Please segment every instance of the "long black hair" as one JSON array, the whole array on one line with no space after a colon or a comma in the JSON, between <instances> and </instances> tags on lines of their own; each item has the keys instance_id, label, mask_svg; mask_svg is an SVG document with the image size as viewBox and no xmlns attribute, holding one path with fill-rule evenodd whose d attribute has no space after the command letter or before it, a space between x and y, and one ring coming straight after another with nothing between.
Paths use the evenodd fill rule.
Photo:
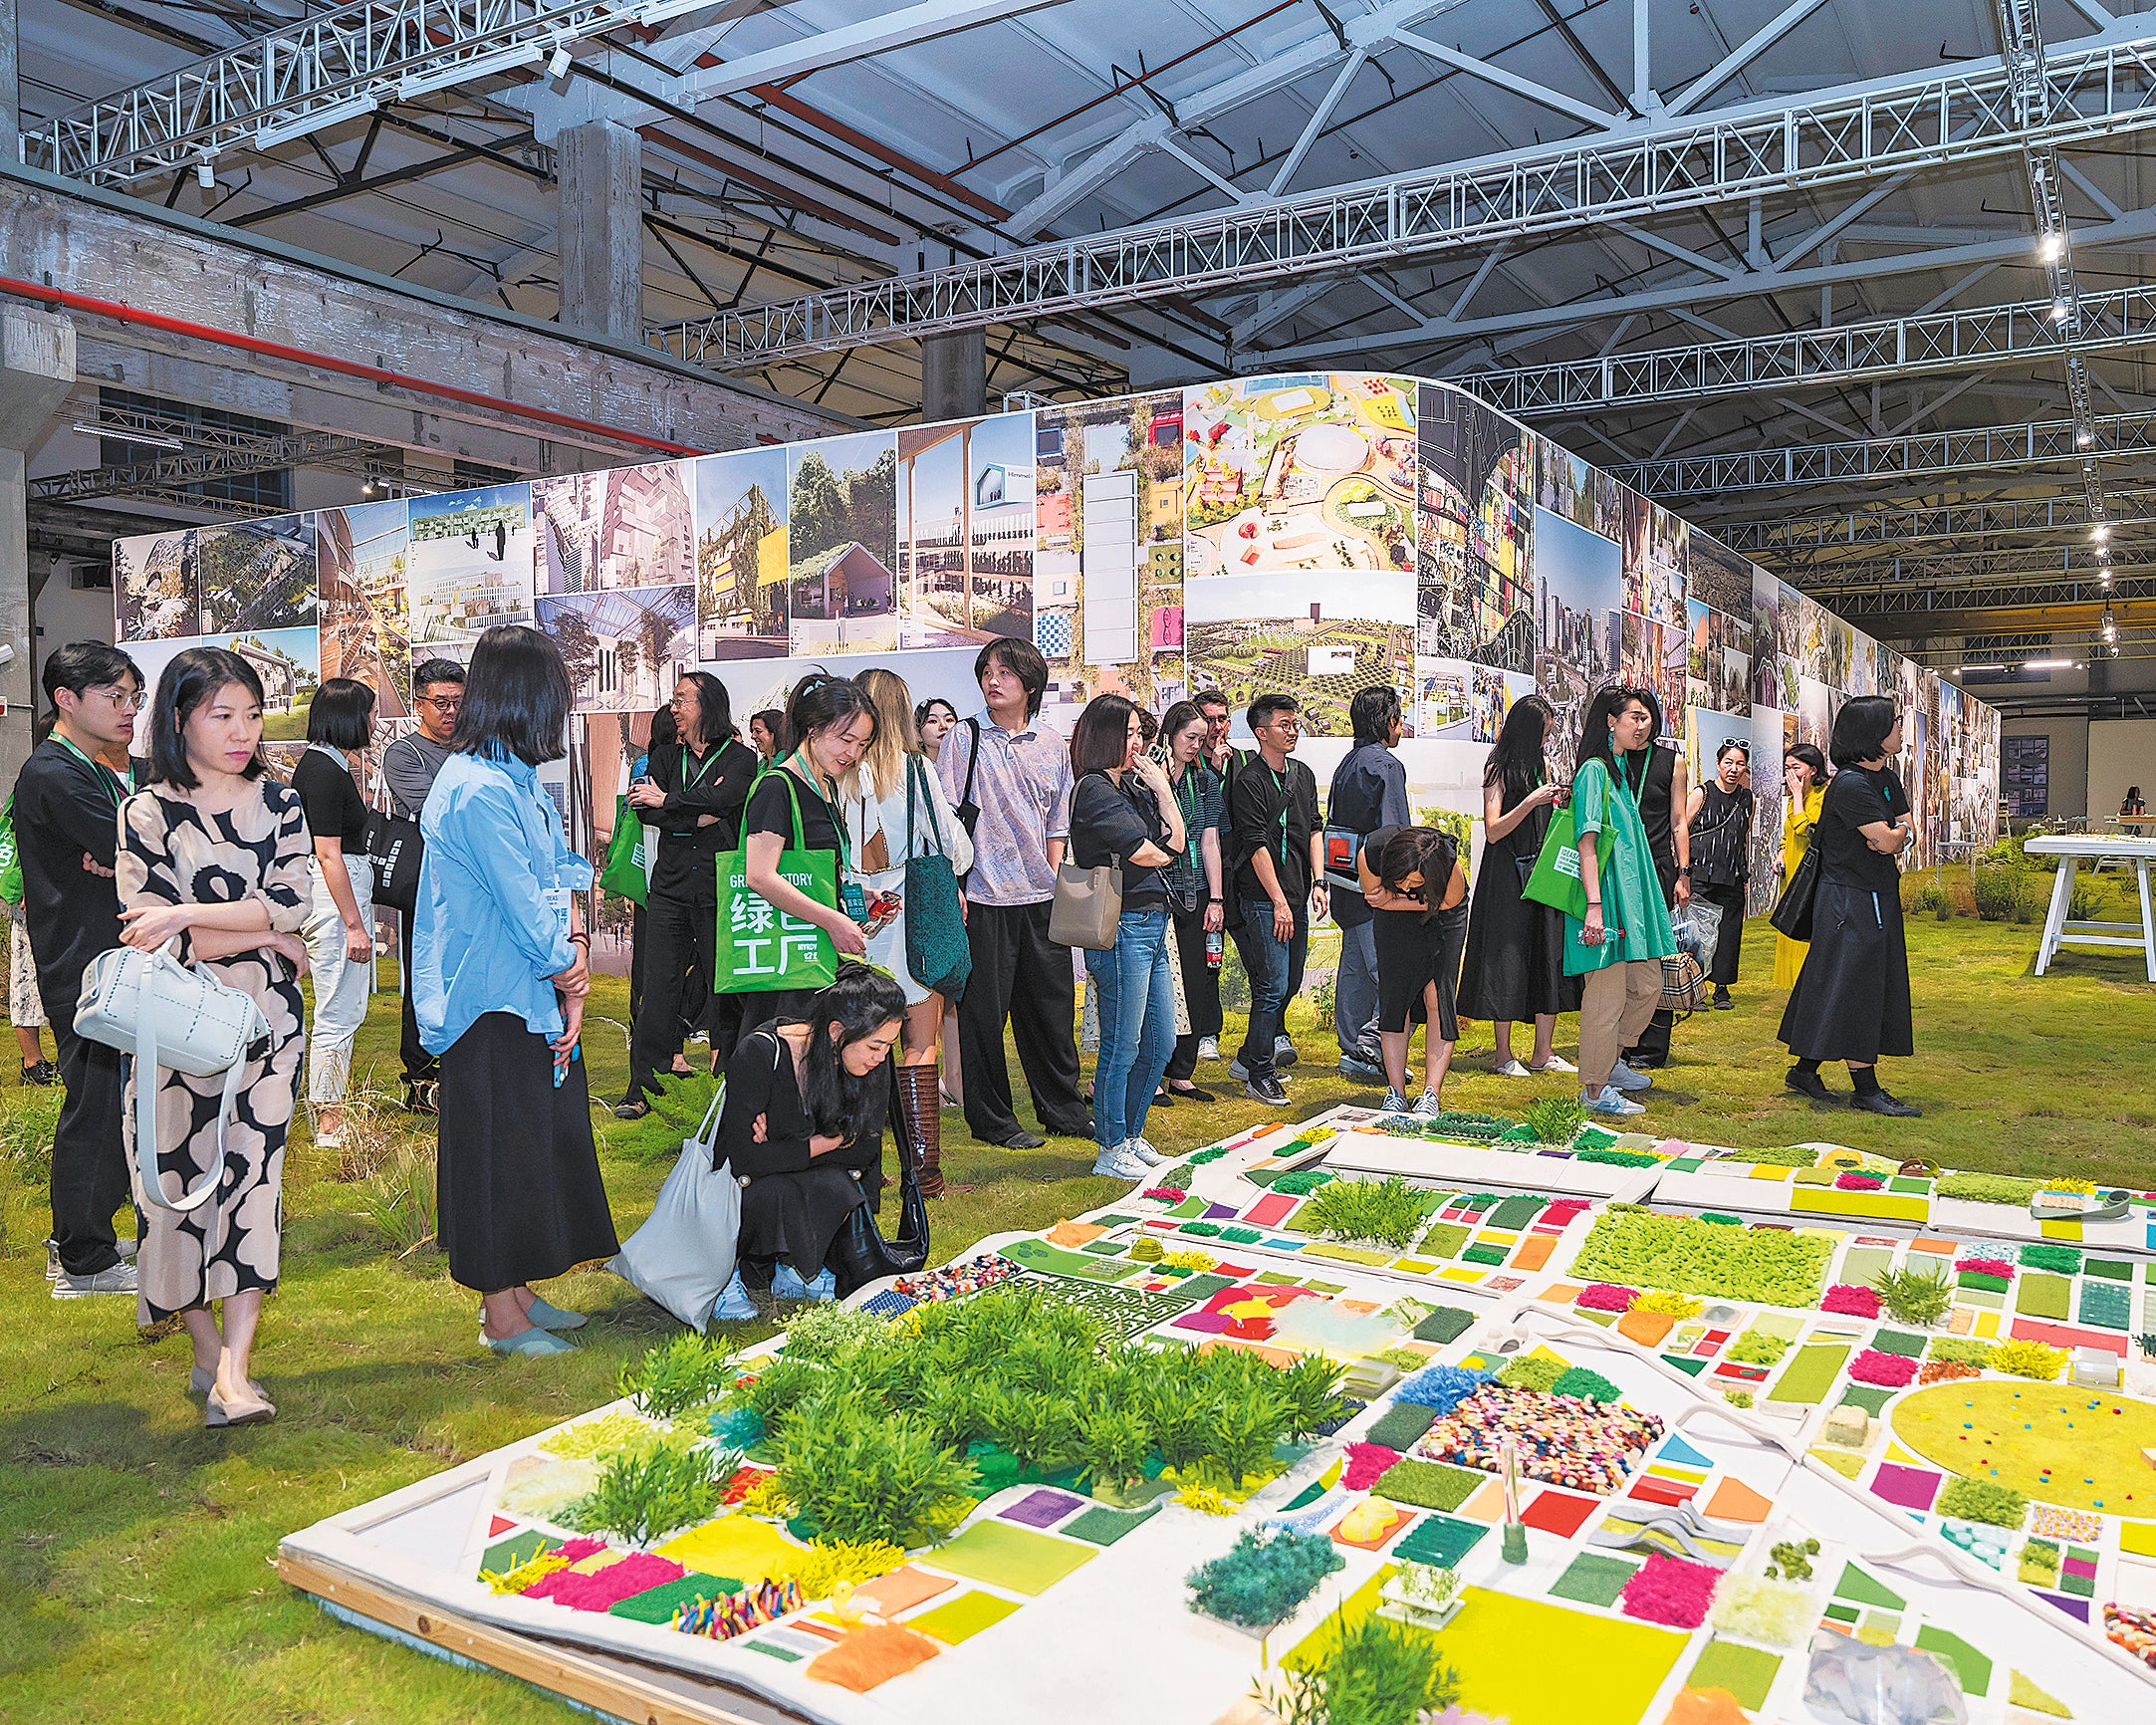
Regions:
<instances>
[{"instance_id":1,"label":"long black hair","mask_svg":"<svg viewBox=\"0 0 2156 1725\"><path fill-rule=\"evenodd\" d=\"M572 686L569 673L554 639L536 629L516 624L497 624L485 630L473 651L451 747L457 753L486 754L498 748L533 767L565 757Z\"/></svg>"},{"instance_id":2,"label":"long black hair","mask_svg":"<svg viewBox=\"0 0 2156 1725\"><path fill-rule=\"evenodd\" d=\"M791 693L785 713L780 742L781 757L803 748L811 737L865 713L871 724L870 740L872 744L881 720L866 692L849 678L819 670L807 674Z\"/></svg>"},{"instance_id":3,"label":"long black hair","mask_svg":"<svg viewBox=\"0 0 2156 1725\"><path fill-rule=\"evenodd\" d=\"M737 733L731 715L730 696L723 682L711 672L692 670L680 674L676 681L690 684L696 693L699 712L699 728L703 745L708 748L732 740Z\"/></svg>"},{"instance_id":4,"label":"long black hair","mask_svg":"<svg viewBox=\"0 0 2156 1725\"><path fill-rule=\"evenodd\" d=\"M263 684L254 668L239 654L223 648L199 647L181 650L166 664L149 705L149 746L146 780L192 791L200 784L187 759L183 730L193 713L222 688L236 684L246 689L259 708L264 702ZM268 768L259 747L242 772L247 779L259 778Z\"/></svg>"},{"instance_id":5,"label":"long black hair","mask_svg":"<svg viewBox=\"0 0 2156 1725\"><path fill-rule=\"evenodd\" d=\"M1649 690L1622 684L1609 684L1596 691L1589 703L1581 723L1573 778L1589 763L1599 761L1615 778L1628 775L1628 766L1615 758L1610 723L1635 701L1645 706L1650 714L1658 718L1659 708Z\"/></svg>"},{"instance_id":6,"label":"long black hair","mask_svg":"<svg viewBox=\"0 0 2156 1725\"><path fill-rule=\"evenodd\" d=\"M884 1026L904 1020L905 1000L897 982L863 963L840 962L834 983L811 997L803 1019L811 1030L804 1061L803 1101L813 1133L835 1135L849 1144L880 1119L885 1109L888 1063L864 1078L847 1073L839 1057L843 1049L865 1039Z\"/></svg>"},{"instance_id":7,"label":"long black hair","mask_svg":"<svg viewBox=\"0 0 2156 1725\"><path fill-rule=\"evenodd\" d=\"M1549 725L1554 713L1551 703L1538 693L1519 698L1508 711L1486 763L1484 787L1501 787L1508 808L1522 799L1547 777L1546 747Z\"/></svg>"}]
</instances>

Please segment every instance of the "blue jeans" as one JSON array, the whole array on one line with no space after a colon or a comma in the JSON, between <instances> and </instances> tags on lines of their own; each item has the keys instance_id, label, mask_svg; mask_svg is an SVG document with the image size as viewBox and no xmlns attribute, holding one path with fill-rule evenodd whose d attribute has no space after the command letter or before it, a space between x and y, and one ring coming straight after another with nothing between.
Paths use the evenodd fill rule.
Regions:
<instances>
[{"instance_id":1,"label":"blue jeans","mask_svg":"<svg viewBox=\"0 0 2156 1725\"><path fill-rule=\"evenodd\" d=\"M1096 1142L1107 1151L1133 1137L1142 1137L1149 1109L1175 1046L1173 983L1166 944L1167 912L1163 909L1126 910L1118 922L1116 944L1107 950L1084 950L1084 960L1096 990L1099 1024L1099 1049L1095 1067L1092 1106Z\"/></svg>"},{"instance_id":2,"label":"blue jeans","mask_svg":"<svg viewBox=\"0 0 2156 1725\"><path fill-rule=\"evenodd\" d=\"M1308 942L1307 906L1295 903L1293 935L1287 942L1274 938L1272 901L1263 895L1245 894L1242 899L1243 923L1234 935L1251 987L1251 1000L1247 1036L1239 1055L1251 1080L1273 1076L1275 1043L1283 1028L1286 1001L1300 988Z\"/></svg>"}]
</instances>

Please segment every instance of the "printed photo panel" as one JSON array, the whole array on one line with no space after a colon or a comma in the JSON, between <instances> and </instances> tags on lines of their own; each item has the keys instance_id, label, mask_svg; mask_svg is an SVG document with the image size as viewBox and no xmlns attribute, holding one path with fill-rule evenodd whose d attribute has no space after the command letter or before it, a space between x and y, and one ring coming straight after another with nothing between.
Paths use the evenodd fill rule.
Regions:
<instances>
[{"instance_id":1,"label":"printed photo panel","mask_svg":"<svg viewBox=\"0 0 2156 1725\"><path fill-rule=\"evenodd\" d=\"M693 462L690 482L696 538L696 582L698 613L698 656L702 661L785 657L790 650L789 456L785 446L767 446L704 456Z\"/></svg>"},{"instance_id":2,"label":"printed photo panel","mask_svg":"<svg viewBox=\"0 0 2156 1725\"><path fill-rule=\"evenodd\" d=\"M867 432L789 446L791 499L788 525L790 649L795 655L888 653L898 647L897 575L896 433Z\"/></svg>"},{"instance_id":3,"label":"printed photo panel","mask_svg":"<svg viewBox=\"0 0 2156 1725\"><path fill-rule=\"evenodd\" d=\"M377 725L411 717L409 617L406 593L409 538L406 501L396 499L324 510L316 514L321 600L320 669L324 680L345 676L365 683L375 691Z\"/></svg>"},{"instance_id":4,"label":"printed photo panel","mask_svg":"<svg viewBox=\"0 0 2156 1725\"><path fill-rule=\"evenodd\" d=\"M533 543L530 484L515 483L410 499L408 506L407 594L413 653L420 657L441 656L466 660L481 633L493 624L533 622Z\"/></svg>"},{"instance_id":5,"label":"printed photo panel","mask_svg":"<svg viewBox=\"0 0 2156 1725\"><path fill-rule=\"evenodd\" d=\"M1022 412L900 430L897 445L898 643L901 650L979 645L997 635L1031 638L1034 632L1033 575L1036 527L1033 413Z\"/></svg>"},{"instance_id":6,"label":"printed photo panel","mask_svg":"<svg viewBox=\"0 0 2156 1725\"><path fill-rule=\"evenodd\" d=\"M694 462L673 460L533 481L532 496L536 591L556 596L595 592L681 586L694 582L695 539L689 490Z\"/></svg>"}]
</instances>

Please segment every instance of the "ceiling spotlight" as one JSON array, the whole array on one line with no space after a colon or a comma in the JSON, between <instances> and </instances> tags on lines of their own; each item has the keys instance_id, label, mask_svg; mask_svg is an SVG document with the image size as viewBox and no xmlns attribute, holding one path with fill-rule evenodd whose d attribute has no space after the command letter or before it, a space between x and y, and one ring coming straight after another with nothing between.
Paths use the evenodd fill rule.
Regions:
<instances>
[{"instance_id":1,"label":"ceiling spotlight","mask_svg":"<svg viewBox=\"0 0 2156 1725\"><path fill-rule=\"evenodd\" d=\"M2098 522L2092 528L2090 537L2094 542L2101 544L2108 538L2110 530L2108 523Z\"/></svg>"},{"instance_id":2,"label":"ceiling spotlight","mask_svg":"<svg viewBox=\"0 0 2156 1725\"><path fill-rule=\"evenodd\" d=\"M2076 434L2076 445L2080 447L2086 447L2093 442L2093 432L2086 428L2080 428Z\"/></svg>"},{"instance_id":3,"label":"ceiling spotlight","mask_svg":"<svg viewBox=\"0 0 2156 1725\"><path fill-rule=\"evenodd\" d=\"M556 47L549 61L546 76L555 93L560 94L565 90L572 70L572 57L567 46L563 44Z\"/></svg>"},{"instance_id":4,"label":"ceiling spotlight","mask_svg":"<svg viewBox=\"0 0 2156 1725\"><path fill-rule=\"evenodd\" d=\"M204 190L214 189L216 184L214 169L211 162L205 159L197 162L195 168L195 176L198 186Z\"/></svg>"},{"instance_id":5,"label":"ceiling spotlight","mask_svg":"<svg viewBox=\"0 0 2156 1725\"><path fill-rule=\"evenodd\" d=\"M2060 257L2064 248L2064 236L2056 231L2048 231L2043 234L2039 242L2038 249L2039 258L2046 264L2054 262Z\"/></svg>"},{"instance_id":6,"label":"ceiling spotlight","mask_svg":"<svg viewBox=\"0 0 2156 1725\"><path fill-rule=\"evenodd\" d=\"M2064 324L2072 314L2070 304L2063 296L2053 301L2050 311L2051 320L2055 323Z\"/></svg>"}]
</instances>

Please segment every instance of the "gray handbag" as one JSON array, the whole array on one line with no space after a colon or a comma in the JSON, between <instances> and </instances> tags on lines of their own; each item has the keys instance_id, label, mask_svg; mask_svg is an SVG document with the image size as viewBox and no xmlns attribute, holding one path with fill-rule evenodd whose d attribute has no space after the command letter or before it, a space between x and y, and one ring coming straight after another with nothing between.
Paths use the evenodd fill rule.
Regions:
<instances>
[{"instance_id":1,"label":"gray handbag","mask_svg":"<svg viewBox=\"0 0 2156 1725\"><path fill-rule=\"evenodd\" d=\"M1111 858L1107 864L1084 868L1067 860L1059 865L1049 925L1049 939L1054 943L1089 950L1107 950L1115 945L1122 904L1122 890L1119 859Z\"/></svg>"}]
</instances>

